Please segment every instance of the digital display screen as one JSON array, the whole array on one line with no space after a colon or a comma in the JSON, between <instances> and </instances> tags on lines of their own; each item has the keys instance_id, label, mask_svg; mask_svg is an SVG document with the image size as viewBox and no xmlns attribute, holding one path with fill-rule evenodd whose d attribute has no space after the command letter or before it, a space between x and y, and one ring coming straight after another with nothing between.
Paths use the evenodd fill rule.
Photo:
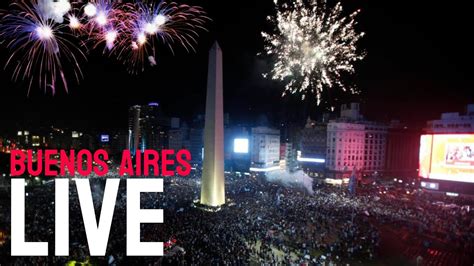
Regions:
<instances>
[{"instance_id":1,"label":"digital display screen","mask_svg":"<svg viewBox=\"0 0 474 266\"><path fill-rule=\"evenodd\" d=\"M474 183L474 134L433 134L429 135L421 135L419 161L420 165L419 170L419 176L432 179L465 182Z\"/></svg>"},{"instance_id":2,"label":"digital display screen","mask_svg":"<svg viewBox=\"0 0 474 266\"><path fill-rule=\"evenodd\" d=\"M234 153L248 153L249 151L249 140L247 139L241 138L237 138L239 139L234 139Z\"/></svg>"}]
</instances>

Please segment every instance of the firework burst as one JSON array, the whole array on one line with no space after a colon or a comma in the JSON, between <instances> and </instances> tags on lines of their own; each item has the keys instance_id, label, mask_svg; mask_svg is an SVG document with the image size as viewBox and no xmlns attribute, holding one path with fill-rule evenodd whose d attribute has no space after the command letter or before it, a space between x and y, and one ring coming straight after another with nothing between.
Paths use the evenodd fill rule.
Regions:
<instances>
[{"instance_id":1,"label":"firework burst","mask_svg":"<svg viewBox=\"0 0 474 266\"><path fill-rule=\"evenodd\" d=\"M179 5L173 2L171 3L162 2L155 4L144 2L138 2L121 14L128 17L120 20L127 22L122 28L126 29L125 40L112 51L127 67L130 73L135 73L143 71L147 62L152 66L156 64L156 45L159 43L163 44L169 48L174 55L174 44L184 47L188 52L195 51L194 47L197 43L198 31L201 30L206 31L204 24L210 20L206 15L202 8L195 6L183 5Z\"/></svg>"},{"instance_id":2,"label":"firework burst","mask_svg":"<svg viewBox=\"0 0 474 266\"><path fill-rule=\"evenodd\" d=\"M84 6L82 18L85 22L83 26L87 40L88 45L95 49L99 47L105 47L103 52L120 61L126 66L129 73L134 74L144 71L147 63L152 66L156 65L156 45L160 43L166 45L174 55L174 46L177 44L185 48L188 52L195 51L193 46L197 44L198 30L206 30L204 25L209 19L201 8L196 6L180 5L173 2L167 3L163 1L156 4L143 1L130 3L114 2L110 0L94 0Z\"/></svg>"},{"instance_id":3,"label":"firework burst","mask_svg":"<svg viewBox=\"0 0 474 266\"><path fill-rule=\"evenodd\" d=\"M264 54L275 59L274 68L263 76L286 83L283 97L286 93L301 94L303 100L308 94L315 95L319 106L324 90L336 88L356 93L356 89L343 83L343 75L354 73L354 63L364 58L365 54L358 52L357 43L364 33L358 33L355 29L355 17L359 12L358 10L347 17L343 16L341 3L337 3L332 9L328 7L325 0L311 0L307 3L303 0L294 0L291 5L285 4L281 5L275 0L277 15L267 19L276 28L273 33L261 32L265 43Z\"/></svg>"},{"instance_id":4,"label":"firework burst","mask_svg":"<svg viewBox=\"0 0 474 266\"><path fill-rule=\"evenodd\" d=\"M2 20L0 24L0 35L7 47L11 52L5 66L13 69L13 81L25 80L29 82L29 90L34 82L38 82L39 86L45 90L49 88L54 95L56 88L56 83L59 79L64 86L65 90L68 90L67 80L72 76L78 81L81 79L82 75L78 62L86 59L81 50L72 42L73 36L65 31L64 24L57 23L58 17L53 19L50 14L46 14L43 7L39 1L20 1L12 4L12 10L6 14L2 14ZM68 65L68 70L62 67Z\"/></svg>"},{"instance_id":5,"label":"firework burst","mask_svg":"<svg viewBox=\"0 0 474 266\"><path fill-rule=\"evenodd\" d=\"M129 34L129 29L130 21L134 19L134 15L135 11L132 4L115 3L110 0L98 0L90 2L84 6L82 11L83 13L81 20L85 21L83 25L83 34L87 37L86 44L94 49L101 47L104 47L104 53L109 53L118 45L120 46L127 39L126 35Z\"/></svg>"},{"instance_id":6,"label":"firework burst","mask_svg":"<svg viewBox=\"0 0 474 266\"><path fill-rule=\"evenodd\" d=\"M131 2L126 2L110 0L92 0L88 2L63 0L18 0L12 4L10 10L1 12L0 34L6 45L13 52L6 63L14 69L13 80L29 80L29 89L36 79L42 88L51 88L54 95L56 81L60 78L68 91L67 81L71 73L78 82L81 78L80 61L85 58L84 54L81 49L93 50L98 49L103 49L103 53L115 58L124 63L129 71L134 74L143 71L147 62L152 66L156 65L156 45L161 44L167 47L174 53L174 47L178 45L184 47L188 52L193 51L196 44L199 30L206 30L204 24L209 20L202 8L196 6L182 5L162 1L157 4L145 1Z\"/></svg>"}]
</instances>

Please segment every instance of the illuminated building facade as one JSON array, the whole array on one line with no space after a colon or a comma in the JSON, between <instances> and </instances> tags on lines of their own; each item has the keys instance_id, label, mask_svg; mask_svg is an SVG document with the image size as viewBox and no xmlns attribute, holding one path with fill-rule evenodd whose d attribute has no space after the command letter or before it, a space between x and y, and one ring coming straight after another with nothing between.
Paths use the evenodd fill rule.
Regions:
<instances>
[{"instance_id":1,"label":"illuminated building facade","mask_svg":"<svg viewBox=\"0 0 474 266\"><path fill-rule=\"evenodd\" d=\"M354 168L360 173L367 175L377 175L385 170L386 137L387 139L387 126L365 120L360 114L359 103L352 103L341 107L341 118L330 121L327 126L327 143L326 168L336 177L348 177Z\"/></svg>"},{"instance_id":2,"label":"illuminated building facade","mask_svg":"<svg viewBox=\"0 0 474 266\"><path fill-rule=\"evenodd\" d=\"M297 161L296 163L297 157L296 150L291 142L284 142L286 143L281 143L280 148L280 168L287 171L292 172L297 169Z\"/></svg>"},{"instance_id":3,"label":"illuminated building facade","mask_svg":"<svg viewBox=\"0 0 474 266\"><path fill-rule=\"evenodd\" d=\"M328 124L327 137L327 156L326 165L329 170L341 172L351 172L354 167L361 169L364 165L365 137L365 125L362 124L332 121Z\"/></svg>"},{"instance_id":4,"label":"illuminated building facade","mask_svg":"<svg viewBox=\"0 0 474 266\"><path fill-rule=\"evenodd\" d=\"M266 127L256 127L251 129L250 151L251 155L251 166L250 170L256 172L263 172L275 170L279 170L280 158L280 130Z\"/></svg>"}]
</instances>

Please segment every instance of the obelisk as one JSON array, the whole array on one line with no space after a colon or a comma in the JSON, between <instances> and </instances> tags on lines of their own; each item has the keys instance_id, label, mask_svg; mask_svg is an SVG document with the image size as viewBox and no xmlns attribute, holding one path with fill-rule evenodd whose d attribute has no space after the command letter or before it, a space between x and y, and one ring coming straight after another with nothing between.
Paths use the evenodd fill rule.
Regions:
<instances>
[{"instance_id":1,"label":"obelisk","mask_svg":"<svg viewBox=\"0 0 474 266\"><path fill-rule=\"evenodd\" d=\"M222 52L217 42L215 42L209 53L208 78L206 104L205 124L204 133L204 153L203 172L201 186L201 194L200 203L207 206L216 207L225 204L224 158L224 132L223 109L223 77Z\"/></svg>"}]
</instances>

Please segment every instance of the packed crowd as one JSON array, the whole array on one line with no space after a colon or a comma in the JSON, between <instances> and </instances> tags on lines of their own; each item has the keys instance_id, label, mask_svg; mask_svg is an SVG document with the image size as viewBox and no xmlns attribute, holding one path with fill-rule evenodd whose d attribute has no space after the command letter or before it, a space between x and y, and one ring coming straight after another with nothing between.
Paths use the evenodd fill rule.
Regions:
<instances>
[{"instance_id":1,"label":"packed crowd","mask_svg":"<svg viewBox=\"0 0 474 266\"><path fill-rule=\"evenodd\" d=\"M165 179L165 192L142 194L142 208L164 208L164 224L142 224L142 241L163 241L173 240L164 257L126 257L126 194L125 182L121 183L113 220L106 257L90 257L77 193L72 180L70 188L70 257L54 257L54 184L50 183L39 187L27 188L26 227L26 241L49 241L49 257L10 257L9 240L0 249L0 264L7 263L18 265L41 264L66 264L72 260L94 264L125 265L240 265L257 264L274 265L278 263L287 264L303 264L368 262L377 257L380 238L376 225L382 223L391 223L412 228L419 234L430 234L452 243L463 252L473 252L473 212L454 204L448 205L456 207L445 208L433 205L433 200L424 195L412 195L408 197L397 197L392 194L380 194L370 189L361 190L355 195L349 196L344 189L322 184L316 185L312 194L304 189L287 187L269 182L259 177L239 177L229 174L226 178L226 192L229 203L220 212L207 212L192 206L192 202L199 197L200 177L171 177ZM97 214L100 210L105 179L93 179L91 185ZM10 206L1 206L4 224L0 224L8 233ZM0 203L9 205L9 200Z\"/></svg>"},{"instance_id":2,"label":"packed crowd","mask_svg":"<svg viewBox=\"0 0 474 266\"><path fill-rule=\"evenodd\" d=\"M438 242L442 242L460 252L466 254L474 254L474 223L473 200L462 197L457 197L443 196L427 193L417 190L410 191L403 189L391 189L387 194L383 193L377 194L372 186L359 193L355 200L350 202L358 211L368 212L380 222L406 227L418 235Z\"/></svg>"}]
</instances>

